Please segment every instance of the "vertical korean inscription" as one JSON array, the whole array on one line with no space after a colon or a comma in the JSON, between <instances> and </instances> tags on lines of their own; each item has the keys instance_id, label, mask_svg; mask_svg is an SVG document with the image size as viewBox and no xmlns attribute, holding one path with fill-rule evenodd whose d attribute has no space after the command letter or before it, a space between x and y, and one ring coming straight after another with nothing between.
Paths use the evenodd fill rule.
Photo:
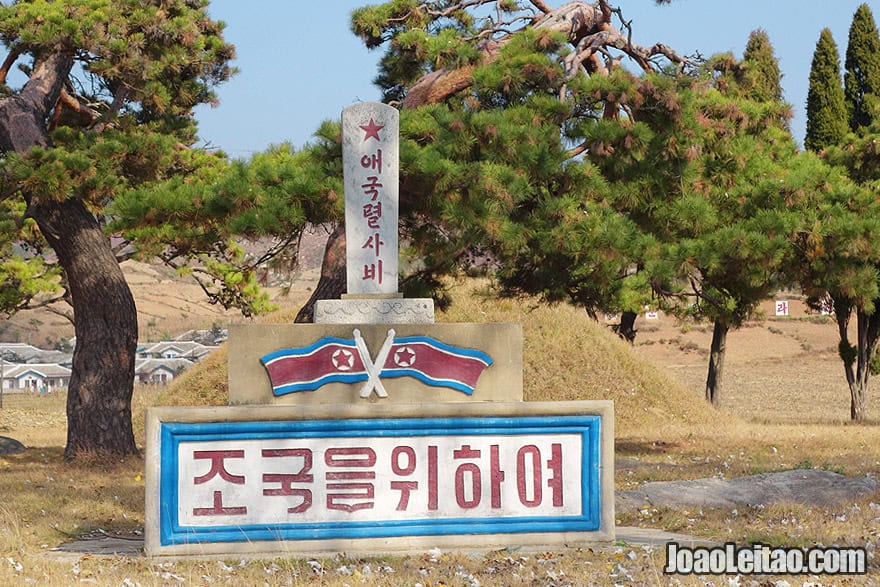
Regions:
<instances>
[{"instance_id":1,"label":"vertical korean inscription","mask_svg":"<svg viewBox=\"0 0 880 587\"><path fill-rule=\"evenodd\" d=\"M399 115L396 109L382 103L357 103L342 112L343 168L344 173L347 270L347 293L352 294L394 294L398 292L398 201L399 153Z\"/></svg>"}]
</instances>

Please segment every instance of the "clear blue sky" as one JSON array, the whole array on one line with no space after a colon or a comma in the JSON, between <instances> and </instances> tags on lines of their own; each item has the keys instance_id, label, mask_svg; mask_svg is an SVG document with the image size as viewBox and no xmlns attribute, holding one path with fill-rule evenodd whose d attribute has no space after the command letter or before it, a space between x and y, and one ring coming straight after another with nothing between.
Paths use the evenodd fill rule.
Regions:
<instances>
[{"instance_id":1,"label":"clear blue sky","mask_svg":"<svg viewBox=\"0 0 880 587\"><path fill-rule=\"evenodd\" d=\"M227 22L226 39L236 45L238 75L218 88L219 107L199 109L200 136L208 145L221 148L237 159L265 149L270 145L288 141L298 147L311 140L312 135L324 119L338 119L342 109L355 102L379 100L379 92L372 83L382 50L368 51L349 29L349 15L354 8L375 2L360 0L295 1L287 0L211 0L209 11L214 18ZM661 41L683 54L699 51L706 56L727 50L741 57L750 32L760 27L767 31L780 64L785 98L796 111L791 130L800 143L805 131L805 107L810 65L820 32L825 26L831 30L843 63L853 14L862 1L850 0L674 0L670 5L656 6L653 0L612 0L632 22L635 42L646 46ZM880 16L880 0L868 0L876 21ZM552 6L560 6L564 0L548 0Z\"/></svg>"}]
</instances>

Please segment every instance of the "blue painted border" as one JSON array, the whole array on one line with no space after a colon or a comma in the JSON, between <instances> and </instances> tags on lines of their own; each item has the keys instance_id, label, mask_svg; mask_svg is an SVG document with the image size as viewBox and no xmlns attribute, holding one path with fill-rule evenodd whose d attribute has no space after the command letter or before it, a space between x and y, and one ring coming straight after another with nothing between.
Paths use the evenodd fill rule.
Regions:
<instances>
[{"instance_id":1,"label":"blue painted border","mask_svg":"<svg viewBox=\"0 0 880 587\"><path fill-rule=\"evenodd\" d=\"M159 508L160 543L164 546L197 543L374 538L435 535L578 532L599 531L601 518L600 495L600 458L601 418L597 415L570 415L562 416L422 418L317 420L211 422L160 422L160 491ZM178 522L178 445L182 442L205 442L213 440L345 437L394 437L476 435L538 435L571 433L582 434L582 514L577 516L499 518L452 518L355 522L339 522L207 527L181 526Z\"/></svg>"}]
</instances>

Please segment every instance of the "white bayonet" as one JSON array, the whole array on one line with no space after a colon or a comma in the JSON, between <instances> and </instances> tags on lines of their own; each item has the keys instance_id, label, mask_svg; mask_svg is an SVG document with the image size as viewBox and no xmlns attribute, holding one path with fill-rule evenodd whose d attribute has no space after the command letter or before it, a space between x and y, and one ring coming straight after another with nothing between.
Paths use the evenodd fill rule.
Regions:
<instances>
[{"instance_id":1,"label":"white bayonet","mask_svg":"<svg viewBox=\"0 0 880 587\"><path fill-rule=\"evenodd\" d=\"M357 349L368 376L368 380L364 384L359 393L361 398L368 398L375 389L377 396L381 398L389 397L380 379L381 373L393 343L395 333L394 329L389 329L385 340L374 361L370 357L366 343L362 337L359 329L354 329L353 333Z\"/></svg>"}]
</instances>

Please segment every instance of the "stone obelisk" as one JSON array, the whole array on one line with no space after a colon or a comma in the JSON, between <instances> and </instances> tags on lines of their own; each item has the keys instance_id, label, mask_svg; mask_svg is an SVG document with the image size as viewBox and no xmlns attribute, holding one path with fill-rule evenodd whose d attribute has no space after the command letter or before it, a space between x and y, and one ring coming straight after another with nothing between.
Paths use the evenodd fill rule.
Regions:
<instances>
[{"instance_id":1,"label":"stone obelisk","mask_svg":"<svg viewBox=\"0 0 880 587\"><path fill-rule=\"evenodd\" d=\"M434 323L433 299L405 299L398 290L399 250L398 215L399 211L399 113L395 108L381 103L364 102L350 106L342 112L342 141L345 202L347 293L339 300L321 300L316 303L315 323Z\"/></svg>"}]
</instances>

